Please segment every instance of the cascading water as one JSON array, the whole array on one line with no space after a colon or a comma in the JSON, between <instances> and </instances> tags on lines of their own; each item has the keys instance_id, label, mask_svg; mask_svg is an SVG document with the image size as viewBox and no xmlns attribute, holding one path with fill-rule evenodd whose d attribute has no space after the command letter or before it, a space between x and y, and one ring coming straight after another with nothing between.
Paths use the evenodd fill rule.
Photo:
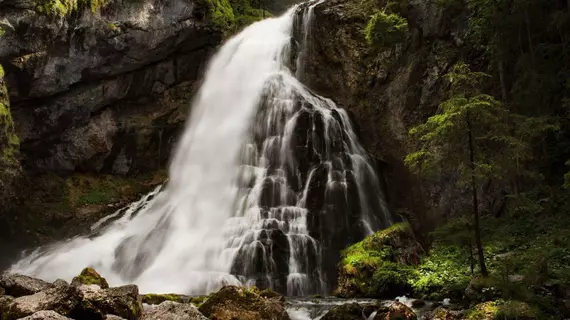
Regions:
<instances>
[{"instance_id":1,"label":"cascading water","mask_svg":"<svg viewBox=\"0 0 570 320\"><path fill-rule=\"evenodd\" d=\"M302 71L300 59L306 56L306 38L302 41L296 63L292 63L292 32L296 8L292 8L284 16L255 23L227 42L213 58L192 110L192 114L174 156L170 169L170 180L162 191L158 189L130 207L102 220L93 227L94 234L36 250L11 267L11 271L33 275L46 279L71 278L86 266L93 266L114 284L137 283L143 292L174 292L203 295L225 284L252 285L273 288L289 295L328 293L327 282L339 250L373 230L391 224L375 172L366 153L359 144L346 113L332 102L311 92L298 81L291 69L297 69L297 77ZM308 34L315 2L304 9L304 33Z\"/></svg>"}]
</instances>

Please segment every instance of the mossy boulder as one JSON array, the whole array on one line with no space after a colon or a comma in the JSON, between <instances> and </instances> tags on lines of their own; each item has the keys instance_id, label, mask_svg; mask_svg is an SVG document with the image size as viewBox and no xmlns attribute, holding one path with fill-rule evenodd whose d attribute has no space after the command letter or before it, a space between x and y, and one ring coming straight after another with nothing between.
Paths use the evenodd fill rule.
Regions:
<instances>
[{"instance_id":1,"label":"mossy boulder","mask_svg":"<svg viewBox=\"0 0 570 320\"><path fill-rule=\"evenodd\" d=\"M424 253L423 249L416 240L408 224L401 223L380 231L351 246L342 252L342 259L340 265L338 285L335 294L342 297L365 297L392 298L398 295L409 294L411 290L410 280L414 278L416 273L414 268L419 262Z\"/></svg>"},{"instance_id":2,"label":"mossy boulder","mask_svg":"<svg viewBox=\"0 0 570 320\"><path fill-rule=\"evenodd\" d=\"M154 294L150 293L152 294L145 294L141 296L142 302L143 303L152 305L156 305L160 304L165 301L171 301L181 303L187 301L187 297L183 295L175 294Z\"/></svg>"},{"instance_id":3,"label":"mossy boulder","mask_svg":"<svg viewBox=\"0 0 570 320\"><path fill-rule=\"evenodd\" d=\"M103 289L110 288L105 278L99 275L97 271L89 267L82 270L79 276L74 277L71 284L75 286L84 285L97 285Z\"/></svg>"},{"instance_id":4,"label":"mossy boulder","mask_svg":"<svg viewBox=\"0 0 570 320\"><path fill-rule=\"evenodd\" d=\"M490 301L479 304L468 310L466 315L466 319L471 320L532 320L541 318L538 308L532 306L525 302L517 301L503 301L499 300L497 301Z\"/></svg>"},{"instance_id":5,"label":"mossy boulder","mask_svg":"<svg viewBox=\"0 0 570 320\"><path fill-rule=\"evenodd\" d=\"M211 319L224 320L231 320L235 319L252 320L272 319L277 320L289 320L289 317L284 307L284 300L281 296L267 297L261 296L257 290L233 286L224 286L218 292L211 294L199 309L202 314Z\"/></svg>"}]
</instances>

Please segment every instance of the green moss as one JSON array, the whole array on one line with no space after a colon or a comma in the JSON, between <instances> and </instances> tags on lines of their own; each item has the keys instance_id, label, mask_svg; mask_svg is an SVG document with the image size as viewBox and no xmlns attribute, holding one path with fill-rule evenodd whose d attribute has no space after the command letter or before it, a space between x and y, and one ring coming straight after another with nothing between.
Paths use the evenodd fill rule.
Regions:
<instances>
[{"instance_id":1,"label":"green moss","mask_svg":"<svg viewBox=\"0 0 570 320\"><path fill-rule=\"evenodd\" d=\"M4 170L10 170L13 168L19 167L19 139L15 131L14 123L13 122L10 107L10 103L7 89L4 78L5 73L3 68L0 64L0 176ZM1 175L0 180L2 180Z\"/></svg>"},{"instance_id":2,"label":"green moss","mask_svg":"<svg viewBox=\"0 0 570 320\"><path fill-rule=\"evenodd\" d=\"M401 43L404 39L408 31L408 23L406 19L395 13L379 12L371 16L364 30L365 38L370 44L380 47L390 47L397 43Z\"/></svg>"},{"instance_id":3,"label":"green moss","mask_svg":"<svg viewBox=\"0 0 570 320\"><path fill-rule=\"evenodd\" d=\"M99 275L99 273L92 268L85 268L79 275L73 278L72 283L73 284L93 285L97 285L104 289L109 288L109 286L105 278Z\"/></svg>"},{"instance_id":4,"label":"green moss","mask_svg":"<svg viewBox=\"0 0 570 320\"><path fill-rule=\"evenodd\" d=\"M336 294L345 297L357 296L380 297L402 294L410 290L410 281L417 276L413 266L407 265L408 257L403 256L404 247L416 243L408 224L401 223L380 231L351 246L343 251L341 260L339 282ZM407 260L403 264L401 260Z\"/></svg>"},{"instance_id":5,"label":"green moss","mask_svg":"<svg viewBox=\"0 0 570 320\"><path fill-rule=\"evenodd\" d=\"M541 317L540 313L537 308L532 306L527 303L519 301L505 301L499 300L497 301L487 302L479 304L468 310L466 316L468 320L517 320L524 319L528 320L533 319L540 319Z\"/></svg>"},{"instance_id":6,"label":"green moss","mask_svg":"<svg viewBox=\"0 0 570 320\"><path fill-rule=\"evenodd\" d=\"M165 301L172 301L180 303L185 303L186 299L183 295L175 294L146 294L142 296L142 302L148 304L154 305L159 304Z\"/></svg>"}]
</instances>

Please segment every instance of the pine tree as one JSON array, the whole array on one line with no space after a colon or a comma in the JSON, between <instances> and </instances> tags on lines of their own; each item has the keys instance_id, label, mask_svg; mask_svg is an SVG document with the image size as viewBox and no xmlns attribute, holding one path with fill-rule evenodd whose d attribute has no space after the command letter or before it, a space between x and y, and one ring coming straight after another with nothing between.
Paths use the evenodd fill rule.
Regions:
<instances>
[{"instance_id":1,"label":"pine tree","mask_svg":"<svg viewBox=\"0 0 570 320\"><path fill-rule=\"evenodd\" d=\"M497 180L511 184L515 190L519 178L533 175L532 171L528 170L528 161L532 159L532 149L529 143L533 137L543 132L549 126L546 120L541 118L529 118L511 113L504 105L493 97L480 91L481 82L490 77L484 73L472 72L465 63L457 63L446 77L449 83L449 98L440 104L438 112L424 123L410 129L410 135L420 145L417 150L407 155L405 162L414 172L425 175L438 174L455 169L459 174L459 184L470 186L472 198L473 226L480 270L483 275L487 275L479 223L479 207L478 188L487 180Z\"/></svg>"}]
</instances>

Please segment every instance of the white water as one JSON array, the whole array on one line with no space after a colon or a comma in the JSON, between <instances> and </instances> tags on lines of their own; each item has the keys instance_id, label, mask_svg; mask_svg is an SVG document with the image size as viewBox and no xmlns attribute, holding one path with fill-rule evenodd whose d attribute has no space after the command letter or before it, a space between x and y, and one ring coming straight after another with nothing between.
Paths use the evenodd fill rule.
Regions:
<instances>
[{"instance_id":1,"label":"white water","mask_svg":"<svg viewBox=\"0 0 570 320\"><path fill-rule=\"evenodd\" d=\"M97 235L76 238L47 248L40 248L13 265L10 271L33 275L48 280L63 278L69 280L87 266L94 267L114 285L136 283L142 292L173 292L191 294L203 294L216 290L224 284L269 286L296 296L327 290L321 271L321 241L326 241L326 230L317 238L310 235L308 216L320 212L342 218L335 228L357 228L347 214L353 211L366 234L384 224L390 224L374 169L363 148L359 145L346 113L332 102L309 91L298 81L288 67L291 61L290 47L295 7L281 17L255 23L227 42L213 58L192 109L192 113L171 164L168 183L163 191L156 190L129 208L104 219L92 227ZM326 185L319 196L324 202L319 208L310 203L320 183ZM304 34L308 33L313 9L317 2L304 13ZM383 220L381 224L375 221L378 214ZM308 155L298 154L299 147ZM351 202L359 203L356 210Z\"/></svg>"}]
</instances>

